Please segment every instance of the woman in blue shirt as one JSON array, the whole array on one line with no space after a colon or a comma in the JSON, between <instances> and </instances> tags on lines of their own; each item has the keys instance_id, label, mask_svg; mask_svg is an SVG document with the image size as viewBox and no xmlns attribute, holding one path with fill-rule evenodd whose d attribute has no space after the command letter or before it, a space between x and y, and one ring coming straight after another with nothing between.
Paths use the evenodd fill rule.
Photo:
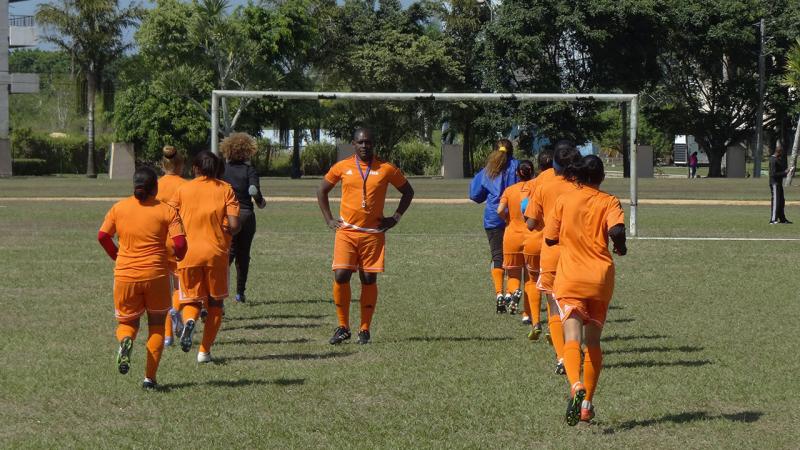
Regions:
<instances>
[{"instance_id":1,"label":"woman in blue shirt","mask_svg":"<svg viewBox=\"0 0 800 450\"><path fill-rule=\"evenodd\" d=\"M492 268L491 272L496 294L496 313L506 313L506 302L502 293L504 273L503 266L503 240L506 223L504 219L498 215L497 210L500 198L505 189L519 181L516 173L519 162L513 158L513 145L509 139L500 139L493 145L493 150L487 158L486 165L474 178L470 185L469 196L471 200L480 203L486 202L484 213L484 227L486 231L492 257Z\"/></svg>"}]
</instances>

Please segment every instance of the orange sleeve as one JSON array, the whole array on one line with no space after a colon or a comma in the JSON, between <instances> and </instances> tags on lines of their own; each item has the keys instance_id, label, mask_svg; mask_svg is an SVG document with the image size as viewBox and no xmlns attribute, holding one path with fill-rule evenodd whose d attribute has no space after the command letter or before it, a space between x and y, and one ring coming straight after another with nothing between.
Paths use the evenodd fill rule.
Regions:
<instances>
[{"instance_id":1,"label":"orange sleeve","mask_svg":"<svg viewBox=\"0 0 800 450\"><path fill-rule=\"evenodd\" d=\"M226 215L231 216L238 216L239 214L240 206L231 186L227 183L223 186L225 186L225 201Z\"/></svg>"},{"instance_id":2,"label":"orange sleeve","mask_svg":"<svg viewBox=\"0 0 800 450\"><path fill-rule=\"evenodd\" d=\"M564 197L560 197L556 202L553 217L549 222L545 224L544 231L544 238L550 240L558 240L560 232L560 225L562 220L563 208L563 202L561 199Z\"/></svg>"},{"instance_id":3,"label":"orange sleeve","mask_svg":"<svg viewBox=\"0 0 800 450\"><path fill-rule=\"evenodd\" d=\"M99 231L100 231L112 236L116 234L115 206L110 209L107 213L101 226Z\"/></svg>"},{"instance_id":4,"label":"orange sleeve","mask_svg":"<svg viewBox=\"0 0 800 450\"><path fill-rule=\"evenodd\" d=\"M166 203L179 211L180 211L181 201L181 191L180 187L179 187L172 196L171 198L166 200Z\"/></svg>"},{"instance_id":5,"label":"orange sleeve","mask_svg":"<svg viewBox=\"0 0 800 450\"><path fill-rule=\"evenodd\" d=\"M609 229L616 225L620 224L624 225L625 221L624 211L619 201L616 197L612 197L610 203L607 213L606 221L606 225L607 229Z\"/></svg>"},{"instance_id":6,"label":"orange sleeve","mask_svg":"<svg viewBox=\"0 0 800 450\"><path fill-rule=\"evenodd\" d=\"M341 179L342 175L341 167L339 163L332 166L327 173L324 178L328 182L334 185L338 183Z\"/></svg>"},{"instance_id":7,"label":"orange sleeve","mask_svg":"<svg viewBox=\"0 0 800 450\"><path fill-rule=\"evenodd\" d=\"M535 189L527 207L524 213L524 217L530 218L534 220L540 224L543 220L543 214L542 199L541 186L537 185Z\"/></svg>"},{"instance_id":8,"label":"orange sleeve","mask_svg":"<svg viewBox=\"0 0 800 450\"><path fill-rule=\"evenodd\" d=\"M167 212L168 224L168 235L170 238L183 235L184 236L186 234L180 217L176 209L172 207L167 205L166 208Z\"/></svg>"},{"instance_id":9,"label":"orange sleeve","mask_svg":"<svg viewBox=\"0 0 800 450\"><path fill-rule=\"evenodd\" d=\"M407 180L403 173L401 169L393 166L394 172L390 178L389 181L395 188L399 188L407 183Z\"/></svg>"}]
</instances>

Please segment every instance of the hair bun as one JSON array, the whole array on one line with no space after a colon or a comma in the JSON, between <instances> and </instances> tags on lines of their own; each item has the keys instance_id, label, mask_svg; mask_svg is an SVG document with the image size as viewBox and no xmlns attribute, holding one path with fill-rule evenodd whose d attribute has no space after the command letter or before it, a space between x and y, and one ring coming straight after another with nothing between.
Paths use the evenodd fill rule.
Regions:
<instances>
[{"instance_id":1,"label":"hair bun","mask_svg":"<svg viewBox=\"0 0 800 450\"><path fill-rule=\"evenodd\" d=\"M170 159L174 157L177 153L177 149L173 146L164 146L162 150L163 155L165 158Z\"/></svg>"}]
</instances>

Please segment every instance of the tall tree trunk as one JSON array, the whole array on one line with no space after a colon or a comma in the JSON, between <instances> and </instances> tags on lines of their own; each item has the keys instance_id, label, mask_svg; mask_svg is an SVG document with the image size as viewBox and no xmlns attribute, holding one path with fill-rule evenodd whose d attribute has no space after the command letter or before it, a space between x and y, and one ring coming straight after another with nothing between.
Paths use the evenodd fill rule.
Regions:
<instances>
[{"instance_id":1,"label":"tall tree trunk","mask_svg":"<svg viewBox=\"0 0 800 450\"><path fill-rule=\"evenodd\" d=\"M464 127L462 151L462 165L464 177L472 177L474 174L472 160L472 149L471 145L472 137L472 118L468 118Z\"/></svg>"},{"instance_id":2,"label":"tall tree trunk","mask_svg":"<svg viewBox=\"0 0 800 450\"><path fill-rule=\"evenodd\" d=\"M714 144L708 149L707 153L709 160L709 167L708 178L715 178L722 177L721 166L723 156L725 152L725 148L724 144Z\"/></svg>"},{"instance_id":3,"label":"tall tree trunk","mask_svg":"<svg viewBox=\"0 0 800 450\"><path fill-rule=\"evenodd\" d=\"M302 130L295 128L293 131L293 147L291 163L292 164L291 173L291 178L295 179L299 179L301 177L300 158L300 144L302 137Z\"/></svg>"},{"instance_id":4,"label":"tall tree trunk","mask_svg":"<svg viewBox=\"0 0 800 450\"><path fill-rule=\"evenodd\" d=\"M97 86L97 81L96 74L89 70L87 74L87 116L88 121L87 132L87 162L86 177L93 178L97 177L95 165L95 130L94 126L95 118L95 98Z\"/></svg>"},{"instance_id":5,"label":"tall tree trunk","mask_svg":"<svg viewBox=\"0 0 800 450\"><path fill-rule=\"evenodd\" d=\"M800 146L800 119L798 119L797 127L796 127L792 146L792 150L791 155L788 161L788 165L791 167L796 167L797 163L798 155L798 150ZM784 185L787 187L791 185L794 174L793 172L789 172L787 176L784 180Z\"/></svg>"},{"instance_id":6,"label":"tall tree trunk","mask_svg":"<svg viewBox=\"0 0 800 450\"><path fill-rule=\"evenodd\" d=\"M623 159L623 174L624 178L630 178L630 168L631 160L630 162L629 143L628 117L627 102L620 102L621 125L622 129L620 146Z\"/></svg>"}]
</instances>

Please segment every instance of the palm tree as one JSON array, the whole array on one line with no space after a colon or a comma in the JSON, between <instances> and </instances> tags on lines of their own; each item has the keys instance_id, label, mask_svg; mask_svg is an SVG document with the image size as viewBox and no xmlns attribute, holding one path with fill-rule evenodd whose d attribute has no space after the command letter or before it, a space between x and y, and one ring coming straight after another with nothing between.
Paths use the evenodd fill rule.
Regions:
<instances>
[{"instance_id":1,"label":"palm tree","mask_svg":"<svg viewBox=\"0 0 800 450\"><path fill-rule=\"evenodd\" d=\"M787 61L785 69L786 70L782 82L796 93L800 90L800 38L798 38L796 43L791 47L787 53ZM796 129L790 158L791 166L796 167L798 152L798 147L800 143L800 118L798 122ZM784 182L786 186L790 186L794 173L789 173Z\"/></svg>"},{"instance_id":2,"label":"palm tree","mask_svg":"<svg viewBox=\"0 0 800 450\"><path fill-rule=\"evenodd\" d=\"M136 2L121 10L117 0L58 0L52 3L40 5L36 14L37 23L45 30L42 40L53 44L70 55L79 70L79 75L84 78L87 88L86 103L87 109L87 177L96 178L96 172L94 159L95 141L94 117L95 113L95 99L99 83L106 68L126 51L131 48L131 44L123 42L123 29L136 25L143 15L143 10Z\"/></svg>"}]
</instances>

